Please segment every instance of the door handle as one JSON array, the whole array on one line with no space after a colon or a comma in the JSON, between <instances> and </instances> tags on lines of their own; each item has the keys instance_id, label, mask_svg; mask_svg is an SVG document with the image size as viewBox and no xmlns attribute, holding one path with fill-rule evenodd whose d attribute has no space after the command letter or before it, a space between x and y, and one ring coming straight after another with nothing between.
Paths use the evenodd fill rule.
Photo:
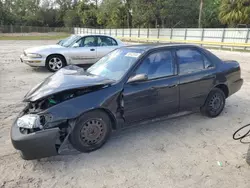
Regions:
<instances>
[{"instance_id":1,"label":"door handle","mask_svg":"<svg viewBox=\"0 0 250 188\"><path fill-rule=\"evenodd\" d=\"M95 49L90 49L90 51L95 51Z\"/></svg>"}]
</instances>

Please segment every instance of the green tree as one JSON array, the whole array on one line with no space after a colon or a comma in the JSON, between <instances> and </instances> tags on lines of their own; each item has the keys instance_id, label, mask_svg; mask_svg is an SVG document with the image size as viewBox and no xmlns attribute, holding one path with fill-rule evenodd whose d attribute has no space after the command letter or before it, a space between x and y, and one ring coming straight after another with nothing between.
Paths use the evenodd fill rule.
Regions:
<instances>
[{"instance_id":1,"label":"green tree","mask_svg":"<svg viewBox=\"0 0 250 188\"><path fill-rule=\"evenodd\" d=\"M248 0L222 0L219 9L219 18L221 22L222 23L229 26L230 27L234 27L238 24L249 24L250 22L250 1Z\"/></svg>"},{"instance_id":2,"label":"green tree","mask_svg":"<svg viewBox=\"0 0 250 188\"><path fill-rule=\"evenodd\" d=\"M203 13L202 20L202 26L205 27L210 28L217 27L221 27L222 25L218 18L219 12L219 8L221 1L222 0L205 0L204 3Z\"/></svg>"},{"instance_id":3,"label":"green tree","mask_svg":"<svg viewBox=\"0 0 250 188\"><path fill-rule=\"evenodd\" d=\"M124 27L125 25L126 16L126 12L124 4L123 5L122 1L116 0L103 0L100 7L99 6L97 17L98 24L102 25L109 28L115 28Z\"/></svg>"},{"instance_id":4,"label":"green tree","mask_svg":"<svg viewBox=\"0 0 250 188\"><path fill-rule=\"evenodd\" d=\"M140 25L142 27L159 27L157 26L166 27L197 27L199 11L199 1L195 0L184 0L186 1L180 0L134 0L132 4L133 15L133 21L136 25Z\"/></svg>"},{"instance_id":5,"label":"green tree","mask_svg":"<svg viewBox=\"0 0 250 188\"><path fill-rule=\"evenodd\" d=\"M168 11L168 15L165 21L166 21L167 28L168 27L186 27L184 28L193 27L197 27L198 23L199 11L199 1L195 0L184 0L186 1L180 0L168 0L168 3L166 8Z\"/></svg>"},{"instance_id":6,"label":"green tree","mask_svg":"<svg viewBox=\"0 0 250 188\"><path fill-rule=\"evenodd\" d=\"M134 0L132 4L132 9L133 25L137 27L148 27L152 26L152 22L155 20L156 16L155 14L156 8L154 0Z\"/></svg>"},{"instance_id":7,"label":"green tree","mask_svg":"<svg viewBox=\"0 0 250 188\"><path fill-rule=\"evenodd\" d=\"M66 14L64 16L63 21L64 19L64 24L66 27L70 27L77 26L81 25L81 20L77 12L78 11L76 11L73 9L71 10L66 11Z\"/></svg>"},{"instance_id":8,"label":"green tree","mask_svg":"<svg viewBox=\"0 0 250 188\"><path fill-rule=\"evenodd\" d=\"M78 4L77 9L78 13L81 19L84 26L89 27L96 27L98 25L97 20L97 12L96 5L94 3L90 2L87 0L83 0Z\"/></svg>"}]
</instances>

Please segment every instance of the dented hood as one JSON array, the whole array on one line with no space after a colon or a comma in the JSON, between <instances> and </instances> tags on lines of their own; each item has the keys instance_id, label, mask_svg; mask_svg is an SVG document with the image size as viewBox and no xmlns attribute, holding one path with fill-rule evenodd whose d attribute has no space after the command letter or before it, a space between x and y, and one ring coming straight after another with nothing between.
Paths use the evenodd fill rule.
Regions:
<instances>
[{"instance_id":1,"label":"dented hood","mask_svg":"<svg viewBox=\"0 0 250 188\"><path fill-rule=\"evenodd\" d=\"M94 75L88 73L82 68L76 66L70 65L58 71L54 74L45 79L44 81L36 86L32 89L25 95L24 100L26 102L33 102L42 99L46 97L63 91L67 91L73 89L84 88L92 86L105 85L103 86L108 85L113 83L114 81L106 78Z\"/></svg>"}]
</instances>

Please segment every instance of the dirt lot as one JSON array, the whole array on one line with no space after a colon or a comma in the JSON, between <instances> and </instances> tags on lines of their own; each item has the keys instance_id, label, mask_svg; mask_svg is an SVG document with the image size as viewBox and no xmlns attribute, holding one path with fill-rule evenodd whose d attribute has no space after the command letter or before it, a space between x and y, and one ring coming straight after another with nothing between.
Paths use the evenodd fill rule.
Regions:
<instances>
[{"instance_id":1,"label":"dirt lot","mask_svg":"<svg viewBox=\"0 0 250 188\"><path fill-rule=\"evenodd\" d=\"M7 187L31 187L65 187L108 188L119 187L134 188L138 187L147 188L155 187L174 188L201 187L226 188L231 187L250 188L250 168L245 162L247 146L232 140L232 134L239 127L250 122L250 75L250 54L234 52L216 52L222 59L234 59L240 61L242 68L242 75L245 81L242 90L227 100L226 108L220 117L213 119L202 116L198 113L174 119L145 124L137 127L131 128L113 136L109 142L100 150L87 154L70 155L53 157L36 161L25 161L20 158L18 153L12 147L9 135L11 124L17 114L23 107L22 98L28 90L50 74L44 69L34 69L19 62L19 56L25 48L38 45L55 43L55 41L0 41L0 157L0 188ZM222 166L217 165L217 161L221 162Z\"/></svg>"}]
</instances>

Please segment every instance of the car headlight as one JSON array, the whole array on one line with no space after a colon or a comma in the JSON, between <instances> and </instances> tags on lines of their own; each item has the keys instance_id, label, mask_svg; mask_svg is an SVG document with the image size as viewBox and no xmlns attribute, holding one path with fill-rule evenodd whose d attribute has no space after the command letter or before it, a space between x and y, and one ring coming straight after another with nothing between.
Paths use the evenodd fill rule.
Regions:
<instances>
[{"instance_id":1,"label":"car headlight","mask_svg":"<svg viewBox=\"0 0 250 188\"><path fill-rule=\"evenodd\" d=\"M41 120L39 115L33 114L27 114L29 115L25 115L17 119L17 126L21 128L24 128L29 129L38 128L42 129L43 127L41 123Z\"/></svg>"},{"instance_id":2,"label":"car headlight","mask_svg":"<svg viewBox=\"0 0 250 188\"><path fill-rule=\"evenodd\" d=\"M42 56L40 54L32 53L27 53L26 55L31 58L41 58Z\"/></svg>"}]
</instances>

